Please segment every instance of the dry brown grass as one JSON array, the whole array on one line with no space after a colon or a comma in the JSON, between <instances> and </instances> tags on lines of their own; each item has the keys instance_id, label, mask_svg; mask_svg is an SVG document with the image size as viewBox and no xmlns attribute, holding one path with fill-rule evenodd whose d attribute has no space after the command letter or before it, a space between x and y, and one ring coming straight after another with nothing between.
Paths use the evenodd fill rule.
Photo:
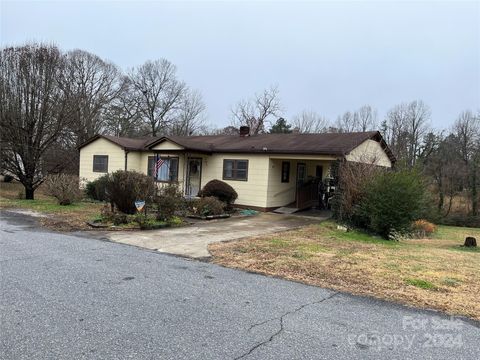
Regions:
<instances>
[{"instance_id":1,"label":"dry brown grass","mask_svg":"<svg viewBox=\"0 0 480 360\"><path fill-rule=\"evenodd\" d=\"M387 241L354 231L346 233L338 230L333 222L327 222L322 224L268 236L233 242L211 244L209 249L213 256L213 262L222 265L275 276L356 294L372 296L424 308L431 308L480 320L480 303L477 298L480 291L480 251L470 250L460 247L466 235L472 235L480 239L480 229L474 229L440 226L436 233L430 239L404 240L397 242Z\"/></svg>"},{"instance_id":2,"label":"dry brown grass","mask_svg":"<svg viewBox=\"0 0 480 360\"><path fill-rule=\"evenodd\" d=\"M35 192L35 200L30 200L20 199L19 195L23 190L23 186L15 182L9 183L0 183L0 209L25 209L49 215L46 217L40 217L39 220L41 224L54 230L61 231L85 230L91 229L85 222L91 220L100 214L102 204L90 202L80 202L70 205L63 206L58 204L56 199L50 196L46 195L41 187Z\"/></svg>"},{"instance_id":3,"label":"dry brown grass","mask_svg":"<svg viewBox=\"0 0 480 360\"><path fill-rule=\"evenodd\" d=\"M455 196L452 201L451 213L465 214L469 214L471 211L471 202L470 198L466 195L462 194ZM444 200L448 203L449 199Z\"/></svg>"}]
</instances>

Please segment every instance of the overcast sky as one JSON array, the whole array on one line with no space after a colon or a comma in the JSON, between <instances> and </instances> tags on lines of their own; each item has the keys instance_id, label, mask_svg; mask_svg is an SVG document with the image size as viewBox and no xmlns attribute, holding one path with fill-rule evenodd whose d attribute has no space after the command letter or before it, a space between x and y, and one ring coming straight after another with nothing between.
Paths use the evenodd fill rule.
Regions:
<instances>
[{"instance_id":1,"label":"overcast sky","mask_svg":"<svg viewBox=\"0 0 480 360\"><path fill-rule=\"evenodd\" d=\"M52 41L65 50L80 48L110 60L124 69L140 64L149 59L165 58L177 65L179 77L193 88L200 90L206 103L210 123L219 127L230 124L230 107L239 100L274 84L278 85L287 120L304 109L314 110L332 120L345 111L369 104L378 109L381 119L392 105L421 98L432 108L432 124L438 128L447 128L463 109L480 110L480 2L282 2L190 2L86 1L82 2L10 1L1 0L1 46L34 41Z\"/></svg>"}]
</instances>

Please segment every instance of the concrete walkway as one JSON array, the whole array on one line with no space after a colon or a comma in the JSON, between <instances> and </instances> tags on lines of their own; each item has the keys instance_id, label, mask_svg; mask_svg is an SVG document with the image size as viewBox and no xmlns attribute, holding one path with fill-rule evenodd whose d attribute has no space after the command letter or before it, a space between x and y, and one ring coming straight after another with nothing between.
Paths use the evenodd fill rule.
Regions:
<instances>
[{"instance_id":1,"label":"concrete walkway","mask_svg":"<svg viewBox=\"0 0 480 360\"><path fill-rule=\"evenodd\" d=\"M146 231L130 231L101 233L103 237L115 242L133 245L162 252L196 258L202 258L211 256L207 249L209 243L227 241L267 234L283 231L320 222L326 218L318 218L268 213L261 213L255 216L242 218L236 217L228 219L207 221L179 228L165 229Z\"/></svg>"}]
</instances>

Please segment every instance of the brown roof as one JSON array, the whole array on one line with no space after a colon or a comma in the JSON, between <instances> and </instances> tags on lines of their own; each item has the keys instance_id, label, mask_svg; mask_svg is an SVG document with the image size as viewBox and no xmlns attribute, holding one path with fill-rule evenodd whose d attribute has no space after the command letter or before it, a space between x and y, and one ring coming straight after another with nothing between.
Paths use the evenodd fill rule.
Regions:
<instances>
[{"instance_id":1,"label":"brown roof","mask_svg":"<svg viewBox=\"0 0 480 360\"><path fill-rule=\"evenodd\" d=\"M128 138L103 135L98 135L81 145L80 148L100 137L104 138L128 150L145 151L164 141L172 141L188 150L209 153L221 152L234 153L267 153L290 154L306 154L344 156L366 140L370 139L380 142L391 160L396 160L378 131L371 132L333 133L311 134L264 134L244 137L228 135L190 136L169 136L142 138Z\"/></svg>"},{"instance_id":2,"label":"brown roof","mask_svg":"<svg viewBox=\"0 0 480 360\"><path fill-rule=\"evenodd\" d=\"M158 139L151 137L135 138L119 137L107 135L101 135L97 134L89 139L78 147L78 150L85 146L93 142L99 138L103 138L127 150L146 150L145 145L150 142L154 139Z\"/></svg>"}]
</instances>

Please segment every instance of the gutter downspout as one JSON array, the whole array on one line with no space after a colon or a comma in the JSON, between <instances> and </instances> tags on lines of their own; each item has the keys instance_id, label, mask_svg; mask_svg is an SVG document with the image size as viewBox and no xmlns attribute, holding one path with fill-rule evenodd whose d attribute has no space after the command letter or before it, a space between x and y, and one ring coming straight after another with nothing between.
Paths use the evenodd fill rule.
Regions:
<instances>
[{"instance_id":1,"label":"gutter downspout","mask_svg":"<svg viewBox=\"0 0 480 360\"><path fill-rule=\"evenodd\" d=\"M183 186L183 191L184 195L187 195L188 185L188 175L189 177L188 170L188 163L189 155L186 151L184 154L184 161Z\"/></svg>"},{"instance_id":2,"label":"gutter downspout","mask_svg":"<svg viewBox=\"0 0 480 360\"><path fill-rule=\"evenodd\" d=\"M124 168L125 166L125 171L127 171L128 159L128 155L129 151L125 149L124 148L125 156L125 163Z\"/></svg>"}]
</instances>

